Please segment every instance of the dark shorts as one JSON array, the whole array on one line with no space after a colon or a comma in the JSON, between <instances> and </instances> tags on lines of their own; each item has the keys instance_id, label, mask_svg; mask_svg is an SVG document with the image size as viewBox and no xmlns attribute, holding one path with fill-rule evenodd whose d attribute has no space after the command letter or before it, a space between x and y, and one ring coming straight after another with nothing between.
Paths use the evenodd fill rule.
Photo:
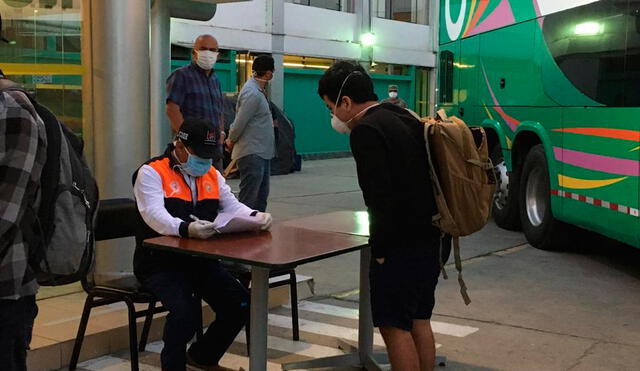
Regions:
<instances>
[{"instance_id":1,"label":"dark shorts","mask_svg":"<svg viewBox=\"0 0 640 371\"><path fill-rule=\"evenodd\" d=\"M421 255L411 254L407 256L396 256L386 257L384 263L380 264L372 258L370 268L370 285L373 322L375 327L393 327L405 330L411 331L414 319L430 319L435 302L434 294L439 274L439 265L437 254L427 254Z\"/></svg>"}]
</instances>

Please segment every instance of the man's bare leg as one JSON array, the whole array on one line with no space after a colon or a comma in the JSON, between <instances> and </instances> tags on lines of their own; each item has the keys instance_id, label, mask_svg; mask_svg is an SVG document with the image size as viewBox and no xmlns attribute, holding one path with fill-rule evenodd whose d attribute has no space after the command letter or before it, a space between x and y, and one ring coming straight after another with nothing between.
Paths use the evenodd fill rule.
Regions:
<instances>
[{"instance_id":1,"label":"man's bare leg","mask_svg":"<svg viewBox=\"0 0 640 371\"><path fill-rule=\"evenodd\" d=\"M431 326L429 320L414 320L411 335L416 347L417 354L419 358L420 368L421 371L433 371L435 364L435 342Z\"/></svg>"},{"instance_id":2,"label":"man's bare leg","mask_svg":"<svg viewBox=\"0 0 640 371\"><path fill-rule=\"evenodd\" d=\"M394 371L416 371L420 369L420 360L416 348L413 337L411 332L392 327L380 327L380 331L385 342L391 366Z\"/></svg>"}]
</instances>

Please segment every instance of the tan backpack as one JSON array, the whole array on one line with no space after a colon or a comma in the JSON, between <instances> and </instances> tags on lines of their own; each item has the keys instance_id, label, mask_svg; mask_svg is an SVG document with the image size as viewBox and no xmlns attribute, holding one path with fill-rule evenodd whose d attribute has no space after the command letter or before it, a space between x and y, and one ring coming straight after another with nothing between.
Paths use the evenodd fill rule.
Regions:
<instances>
[{"instance_id":1,"label":"tan backpack","mask_svg":"<svg viewBox=\"0 0 640 371\"><path fill-rule=\"evenodd\" d=\"M444 233L452 236L455 263L462 296L467 306L470 302L465 283L462 278L462 270L459 247L459 237L471 234L483 228L489 220L496 182L493 166L489 158L487 138L484 129L477 127L469 127L460 119L454 116L448 117L443 110L439 110L436 119L428 118L421 119L425 124L424 134L429 158L429 165L434 195L439 213L432 222ZM447 278L446 272L442 266L443 278Z\"/></svg>"}]
</instances>

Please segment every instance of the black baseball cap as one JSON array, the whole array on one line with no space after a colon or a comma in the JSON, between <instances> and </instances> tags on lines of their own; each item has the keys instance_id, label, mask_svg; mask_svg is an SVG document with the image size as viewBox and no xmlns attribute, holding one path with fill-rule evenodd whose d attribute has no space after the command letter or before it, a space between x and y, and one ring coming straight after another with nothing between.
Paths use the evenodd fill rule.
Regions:
<instances>
[{"instance_id":1,"label":"black baseball cap","mask_svg":"<svg viewBox=\"0 0 640 371\"><path fill-rule=\"evenodd\" d=\"M255 58L252 65L252 70L258 72L273 71L275 70L274 65L274 60L272 56L268 55L260 55Z\"/></svg>"},{"instance_id":2,"label":"black baseball cap","mask_svg":"<svg viewBox=\"0 0 640 371\"><path fill-rule=\"evenodd\" d=\"M220 136L220 128L212 123L211 121L200 119L192 119L186 118L178 130L177 137L185 145L194 151L196 156L203 158L216 160L221 156L218 144Z\"/></svg>"}]
</instances>

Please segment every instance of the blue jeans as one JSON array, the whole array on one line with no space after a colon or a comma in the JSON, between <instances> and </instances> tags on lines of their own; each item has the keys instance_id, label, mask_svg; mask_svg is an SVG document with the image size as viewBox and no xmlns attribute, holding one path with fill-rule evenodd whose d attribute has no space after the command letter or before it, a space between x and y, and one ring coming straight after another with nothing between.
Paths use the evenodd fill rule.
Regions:
<instances>
[{"instance_id":1,"label":"blue jeans","mask_svg":"<svg viewBox=\"0 0 640 371\"><path fill-rule=\"evenodd\" d=\"M37 308L35 296L29 296L14 300L0 299L0 368L9 371L26 370L26 355L30 340L35 316L37 313Z\"/></svg>"},{"instance_id":2,"label":"blue jeans","mask_svg":"<svg viewBox=\"0 0 640 371\"><path fill-rule=\"evenodd\" d=\"M240 177L240 191L238 200L250 208L263 212L266 211L269 192L270 160L264 159L257 155L252 154L243 157L237 160L237 164Z\"/></svg>"},{"instance_id":3,"label":"blue jeans","mask_svg":"<svg viewBox=\"0 0 640 371\"><path fill-rule=\"evenodd\" d=\"M221 267L218 261L194 258L188 269L161 272L142 278L142 284L154 294L168 310L163 336L164 345L161 355L162 369L170 371L184 371L186 367L186 345L193 337L197 329L198 310L201 310L199 300L194 299L194 294L198 294L216 312L216 319L208 328L201 340L192 344L188 351L190 357L200 365L216 365L247 321L249 310L249 296L247 290L225 270Z\"/></svg>"}]
</instances>

